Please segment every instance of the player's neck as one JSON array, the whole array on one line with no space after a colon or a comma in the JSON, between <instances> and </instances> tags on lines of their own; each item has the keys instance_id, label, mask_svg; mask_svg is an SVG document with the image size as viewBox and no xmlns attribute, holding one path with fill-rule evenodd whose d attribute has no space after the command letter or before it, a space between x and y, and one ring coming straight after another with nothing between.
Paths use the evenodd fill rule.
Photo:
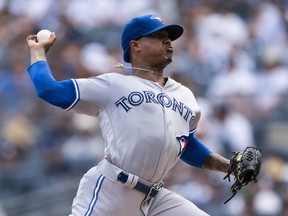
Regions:
<instances>
[{"instance_id":1,"label":"player's neck","mask_svg":"<svg viewBox=\"0 0 288 216\"><path fill-rule=\"evenodd\" d=\"M152 77L156 78L159 77L163 77L163 71L159 71L148 69L137 67L132 67L132 75L144 77Z\"/></svg>"},{"instance_id":2,"label":"player's neck","mask_svg":"<svg viewBox=\"0 0 288 216\"><path fill-rule=\"evenodd\" d=\"M166 83L166 79L163 77L163 73L159 72L149 71L145 71L134 69L133 68L132 75L148 80L152 81L159 84L160 86L164 87L165 83Z\"/></svg>"},{"instance_id":3,"label":"player's neck","mask_svg":"<svg viewBox=\"0 0 288 216\"><path fill-rule=\"evenodd\" d=\"M163 87L165 84L165 80L163 76L163 69L165 68L154 67L150 67L146 65L142 65L140 64L134 65L133 63L132 68L132 75L140 77L144 79L146 79L154 82L159 84L159 85Z\"/></svg>"},{"instance_id":4,"label":"player's neck","mask_svg":"<svg viewBox=\"0 0 288 216\"><path fill-rule=\"evenodd\" d=\"M124 70L124 68L128 68L132 69L132 75L145 79L150 80L154 82L156 82L162 86L164 86L166 82L167 78L166 80L163 76L163 69L159 69L157 68L153 69L149 68L149 70L146 66L144 67L140 66L136 66L134 65L130 67L131 66L124 66L123 64L119 63L113 66L117 67L115 68L120 68Z\"/></svg>"}]
</instances>

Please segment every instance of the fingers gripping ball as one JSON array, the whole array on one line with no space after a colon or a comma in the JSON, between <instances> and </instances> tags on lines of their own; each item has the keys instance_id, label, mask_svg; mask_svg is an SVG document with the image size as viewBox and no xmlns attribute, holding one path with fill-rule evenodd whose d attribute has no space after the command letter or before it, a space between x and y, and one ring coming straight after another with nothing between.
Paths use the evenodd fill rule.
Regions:
<instances>
[{"instance_id":1,"label":"fingers gripping ball","mask_svg":"<svg viewBox=\"0 0 288 216\"><path fill-rule=\"evenodd\" d=\"M40 30L37 34L37 41L40 42L44 40L45 40L49 39L51 35L51 31L50 31L46 29L44 29Z\"/></svg>"},{"instance_id":2,"label":"fingers gripping ball","mask_svg":"<svg viewBox=\"0 0 288 216\"><path fill-rule=\"evenodd\" d=\"M231 191L232 195L225 203L225 204L234 197L235 194L244 186L253 181L253 182L257 183L257 178L260 172L261 167L262 163L262 154L260 149L253 147L248 147L242 152L234 152L234 154L231 158L230 160L230 164L228 172L224 179L228 178L228 179L230 183L230 174L232 174L233 173L235 177L233 185L231 187Z\"/></svg>"}]
</instances>

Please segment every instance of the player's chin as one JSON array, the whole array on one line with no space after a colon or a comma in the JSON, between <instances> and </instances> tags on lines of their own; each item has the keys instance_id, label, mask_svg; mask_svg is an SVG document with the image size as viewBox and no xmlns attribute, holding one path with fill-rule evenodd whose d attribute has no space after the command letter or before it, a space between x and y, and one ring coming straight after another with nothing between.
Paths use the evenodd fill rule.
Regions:
<instances>
[{"instance_id":1,"label":"player's chin","mask_svg":"<svg viewBox=\"0 0 288 216\"><path fill-rule=\"evenodd\" d=\"M172 55L162 55L162 57L158 59L157 63L160 65L163 65L161 66L165 67L171 63L172 61Z\"/></svg>"},{"instance_id":2,"label":"player's chin","mask_svg":"<svg viewBox=\"0 0 288 216\"><path fill-rule=\"evenodd\" d=\"M173 62L172 61L172 53L167 53L169 52L165 53L164 57L166 62L169 63Z\"/></svg>"},{"instance_id":3,"label":"player's chin","mask_svg":"<svg viewBox=\"0 0 288 216\"><path fill-rule=\"evenodd\" d=\"M172 61L172 56L168 57L166 57L166 61L167 65L171 63Z\"/></svg>"}]
</instances>

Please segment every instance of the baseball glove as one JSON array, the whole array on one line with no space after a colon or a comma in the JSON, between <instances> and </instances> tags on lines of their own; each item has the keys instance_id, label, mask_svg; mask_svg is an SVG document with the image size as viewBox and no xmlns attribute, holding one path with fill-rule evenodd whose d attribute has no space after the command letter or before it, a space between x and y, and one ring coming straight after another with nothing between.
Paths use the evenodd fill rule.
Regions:
<instances>
[{"instance_id":1,"label":"baseball glove","mask_svg":"<svg viewBox=\"0 0 288 216\"><path fill-rule=\"evenodd\" d=\"M233 195L226 201L223 203L225 204L232 199L241 188L251 182L257 182L257 178L259 174L262 163L262 154L260 149L253 147L248 147L242 152L234 152L234 153L230 160L230 165L227 174L224 178L224 181L227 177L230 183L230 174L234 174L234 182L232 186L230 191Z\"/></svg>"}]
</instances>

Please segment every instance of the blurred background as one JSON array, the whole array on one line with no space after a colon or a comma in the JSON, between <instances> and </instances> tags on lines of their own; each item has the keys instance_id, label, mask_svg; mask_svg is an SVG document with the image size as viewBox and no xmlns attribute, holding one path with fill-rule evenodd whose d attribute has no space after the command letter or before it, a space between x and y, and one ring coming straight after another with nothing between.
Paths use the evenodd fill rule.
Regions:
<instances>
[{"instance_id":1,"label":"blurred background","mask_svg":"<svg viewBox=\"0 0 288 216\"><path fill-rule=\"evenodd\" d=\"M167 23L179 23L185 27L185 34L173 44L175 50L172 64L167 67L165 73L190 88L197 98L203 114L197 132L197 137L213 150L230 159L232 152L242 150L247 146L257 146L263 150L264 161L258 181L244 188L227 204L222 203L231 196L229 191L232 183L223 180L225 174L191 168L180 161L165 181L166 186L184 196L213 216L277 216L288 215L288 62L288 0L235 0L231 1L217 0L34 0L0 0L0 216L59 216L68 215L80 179L85 172L103 158L103 147L97 119L71 113L52 106L37 98L32 84L26 71L30 64L30 58L25 39L30 34L35 34L41 29L45 28L56 32L57 40L49 52L47 57L53 72L57 80L94 76L109 72L125 73L112 65L123 61L120 41L122 26L133 17L150 13L156 13Z\"/></svg>"}]
</instances>

